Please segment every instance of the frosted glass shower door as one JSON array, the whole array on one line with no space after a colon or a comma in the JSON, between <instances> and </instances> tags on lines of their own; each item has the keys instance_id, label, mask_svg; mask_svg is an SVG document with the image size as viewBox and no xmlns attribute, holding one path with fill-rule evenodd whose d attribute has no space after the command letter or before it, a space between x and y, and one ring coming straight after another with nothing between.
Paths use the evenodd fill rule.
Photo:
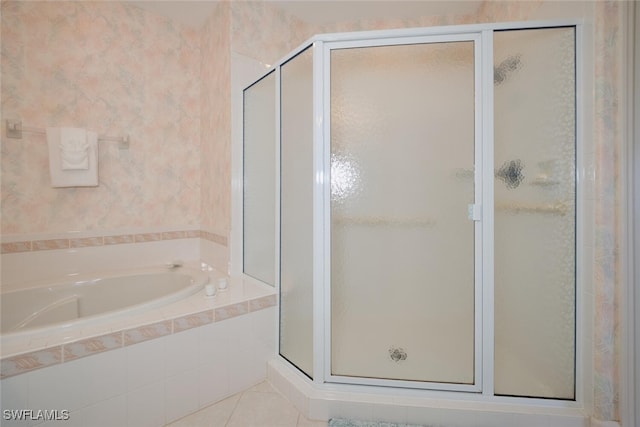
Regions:
<instances>
[{"instance_id":1,"label":"frosted glass shower door","mask_svg":"<svg viewBox=\"0 0 640 427\"><path fill-rule=\"evenodd\" d=\"M330 54L331 260L331 373L334 377L458 384L475 384L475 222L469 218L469 207L476 199L474 182L476 89L475 40L454 41L332 49Z\"/></svg>"}]
</instances>

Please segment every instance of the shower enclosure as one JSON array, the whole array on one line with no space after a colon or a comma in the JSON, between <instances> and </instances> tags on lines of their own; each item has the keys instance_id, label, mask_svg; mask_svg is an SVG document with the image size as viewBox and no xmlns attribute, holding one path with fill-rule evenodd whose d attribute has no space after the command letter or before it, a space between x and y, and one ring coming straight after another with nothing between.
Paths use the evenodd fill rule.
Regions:
<instances>
[{"instance_id":1,"label":"shower enclosure","mask_svg":"<svg viewBox=\"0 0 640 427\"><path fill-rule=\"evenodd\" d=\"M491 396L510 396L576 400L578 331L577 276L577 216L578 108L576 95L580 24L563 22L548 26L488 25L317 35L280 62L262 78L244 90L243 272L280 289L280 355L317 383L339 383L480 393Z\"/></svg>"}]
</instances>

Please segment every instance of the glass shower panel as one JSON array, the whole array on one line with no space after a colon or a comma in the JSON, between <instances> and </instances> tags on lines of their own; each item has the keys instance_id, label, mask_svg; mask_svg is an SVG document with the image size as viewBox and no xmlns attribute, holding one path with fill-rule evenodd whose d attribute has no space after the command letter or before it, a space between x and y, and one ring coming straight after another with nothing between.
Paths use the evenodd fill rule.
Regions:
<instances>
[{"instance_id":1,"label":"glass shower panel","mask_svg":"<svg viewBox=\"0 0 640 427\"><path fill-rule=\"evenodd\" d=\"M468 205L474 202L474 41L338 49L331 51L331 352L331 371L333 375L416 381L468 384L474 383L474 222L468 218Z\"/></svg>"},{"instance_id":2,"label":"glass shower panel","mask_svg":"<svg viewBox=\"0 0 640 427\"><path fill-rule=\"evenodd\" d=\"M575 27L502 31L494 33L495 181L495 394L566 399L575 399L575 328L576 212L575 191L576 134Z\"/></svg>"},{"instance_id":3,"label":"glass shower panel","mask_svg":"<svg viewBox=\"0 0 640 427\"><path fill-rule=\"evenodd\" d=\"M275 166L276 162L275 91L275 73L272 72L245 90L243 96L243 207L243 272L275 287L276 252L276 220L275 216L276 176Z\"/></svg>"},{"instance_id":4,"label":"glass shower panel","mask_svg":"<svg viewBox=\"0 0 640 427\"><path fill-rule=\"evenodd\" d=\"M313 218L313 50L309 48L281 66L281 248L280 341L280 354L308 375L312 377L313 357L313 287L313 246L312 242Z\"/></svg>"}]
</instances>

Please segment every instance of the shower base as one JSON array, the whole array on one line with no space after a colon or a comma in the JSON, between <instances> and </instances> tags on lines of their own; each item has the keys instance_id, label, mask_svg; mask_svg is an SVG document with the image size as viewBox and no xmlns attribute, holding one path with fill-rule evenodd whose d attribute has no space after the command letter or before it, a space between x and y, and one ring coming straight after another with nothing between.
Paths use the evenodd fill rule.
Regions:
<instances>
[{"instance_id":1,"label":"shower base","mask_svg":"<svg viewBox=\"0 0 640 427\"><path fill-rule=\"evenodd\" d=\"M369 386L323 383L316 384L283 359L275 358L268 363L267 376L269 382L294 404L299 411L309 419L326 421L336 418L356 420L419 425L494 427L510 426L529 427L544 425L552 425L556 427L588 427L593 424L589 416L585 415L581 409L546 405L542 403L533 405L522 403L524 399L505 398L505 402L486 401L481 394L422 390Z\"/></svg>"}]
</instances>

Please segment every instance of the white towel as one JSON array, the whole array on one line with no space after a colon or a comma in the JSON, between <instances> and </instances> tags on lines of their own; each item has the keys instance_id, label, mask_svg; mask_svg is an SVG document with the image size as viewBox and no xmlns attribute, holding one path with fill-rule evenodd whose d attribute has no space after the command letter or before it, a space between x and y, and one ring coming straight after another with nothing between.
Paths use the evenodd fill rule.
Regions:
<instances>
[{"instance_id":1,"label":"white towel","mask_svg":"<svg viewBox=\"0 0 640 427\"><path fill-rule=\"evenodd\" d=\"M65 127L59 128L52 127L46 129L49 152L49 164L52 187L75 187L98 186L98 178L97 133L83 129Z\"/></svg>"},{"instance_id":2,"label":"white towel","mask_svg":"<svg viewBox=\"0 0 640 427\"><path fill-rule=\"evenodd\" d=\"M61 159L61 166L63 170L89 170L89 144L87 140L86 132L83 132L82 138L71 138L67 139L61 137L60 149Z\"/></svg>"}]
</instances>

